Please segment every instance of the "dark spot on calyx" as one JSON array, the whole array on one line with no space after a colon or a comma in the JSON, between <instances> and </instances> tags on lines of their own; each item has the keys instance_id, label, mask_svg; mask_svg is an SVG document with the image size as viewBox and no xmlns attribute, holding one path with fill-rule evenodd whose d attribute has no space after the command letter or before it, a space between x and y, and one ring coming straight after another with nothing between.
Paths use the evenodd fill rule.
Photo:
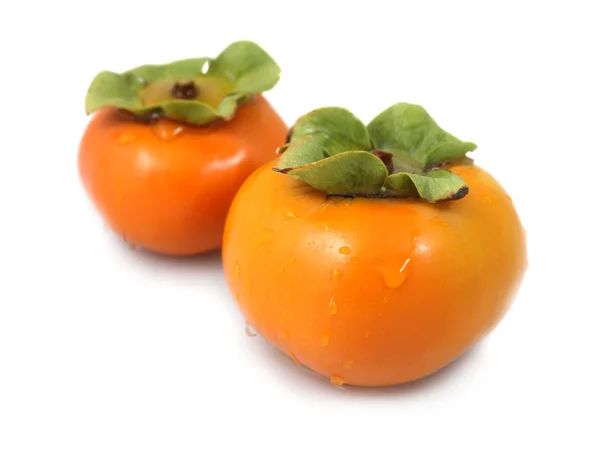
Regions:
<instances>
[{"instance_id":1,"label":"dark spot on calyx","mask_svg":"<svg viewBox=\"0 0 600 457\"><path fill-rule=\"evenodd\" d=\"M171 94L174 98L186 100L191 100L197 98L199 91L197 87L193 81L189 81L185 82L176 82L173 86L171 90Z\"/></svg>"},{"instance_id":2,"label":"dark spot on calyx","mask_svg":"<svg viewBox=\"0 0 600 457\"><path fill-rule=\"evenodd\" d=\"M290 128L288 131L285 141L286 145L288 143L290 143L293 131L293 128Z\"/></svg>"},{"instance_id":3,"label":"dark spot on calyx","mask_svg":"<svg viewBox=\"0 0 600 457\"><path fill-rule=\"evenodd\" d=\"M458 200L464 197L468 194L469 190L468 186L463 186L456 192L449 197L448 200Z\"/></svg>"},{"instance_id":4,"label":"dark spot on calyx","mask_svg":"<svg viewBox=\"0 0 600 457\"><path fill-rule=\"evenodd\" d=\"M377 157L383 162L387 169L389 174L391 174L394 172L393 159L392 161L393 156L392 154L384 151L376 150L371 153Z\"/></svg>"}]
</instances>

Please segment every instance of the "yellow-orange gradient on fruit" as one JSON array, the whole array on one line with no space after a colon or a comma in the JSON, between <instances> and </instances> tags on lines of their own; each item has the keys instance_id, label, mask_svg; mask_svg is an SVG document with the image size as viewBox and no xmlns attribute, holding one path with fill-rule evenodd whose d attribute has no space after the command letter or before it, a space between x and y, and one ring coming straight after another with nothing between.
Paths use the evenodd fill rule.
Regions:
<instances>
[{"instance_id":1,"label":"yellow-orange gradient on fruit","mask_svg":"<svg viewBox=\"0 0 600 457\"><path fill-rule=\"evenodd\" d=\"M496 326L508 309L526 269L525 234L511 199L493 177L475 165L457 165L449 168L467 183L470 192L463 199L432 204L416 198L355 198L329 197L304 183L272 170L274 161L257 170L244 184L234 200L227 221L223 243L223 262L227 281L245 318L266 339L298 362L340 384L371 386L393 385L424 377L449 364Z\"/></svg>"},{"instance_id":2,"label":"yellow-orange gradient on fruit","mask_svg":"<svg viewBox=\"0 0 600 457\"><path fill-rule=\"evenodd\" d=\"M235 193L246 178L259 166L275 157L277 147L284 142L288 127L265 98L259 94L254 99L239 107L232 120L215 122L204 126L197 126L160 118L152 122L136 120L114 108L104 108L94 115L84 133L79 150L79 172L84 186L98 210L111 228L131 244L164 254L179 255L194 254L220 248L226 214Z\"/></svg>"}]
</instances>

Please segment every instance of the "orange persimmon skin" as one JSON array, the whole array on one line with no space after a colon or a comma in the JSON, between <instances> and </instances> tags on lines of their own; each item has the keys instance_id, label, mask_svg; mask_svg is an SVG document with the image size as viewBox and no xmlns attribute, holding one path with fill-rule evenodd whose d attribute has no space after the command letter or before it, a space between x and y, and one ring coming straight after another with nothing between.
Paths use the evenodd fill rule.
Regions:
<instances>
[{"instance_id":1,"label":"orange persimmon skin","mask_svg":"<svg viewBox=\"0 0 600 457\"><path fill-rule=\"evenodd\" d=\"M263 96L259 95L239 108L231 121L205 126L192 126L162 119L152 124L137 121L122 115L115 109L104 109L95 114L86 128L80 145L78 163L80 177L85 189L109 227L129 243L154 252L171 255L190 255L217 249L221 246L225 218L234 195L245 179L259 166L275 157L277 147L284 143L288 128L282 119Z\"/></svg>"},{"instance_id":2,"label":"orange persimmon skin","mask_svg":"<svg viewBox=\"0 0 600 457\"><path fill-rule=\"evenodd\" d=\"M231 206L225 229L222 254L226 279L245 318L268 341L300 363L340 384L379 386L399 384L427 376L453 361L495 327L506 313L526 271L527 263L525 233L511 199L496 180L483 170L473 165L454 166L451 170L462 177L469 186L469 194L461 200L432 204L416 199L330 198L291 177L274 172L273 161L260 168L244 183Z\"/></svg>"}]
</instances>

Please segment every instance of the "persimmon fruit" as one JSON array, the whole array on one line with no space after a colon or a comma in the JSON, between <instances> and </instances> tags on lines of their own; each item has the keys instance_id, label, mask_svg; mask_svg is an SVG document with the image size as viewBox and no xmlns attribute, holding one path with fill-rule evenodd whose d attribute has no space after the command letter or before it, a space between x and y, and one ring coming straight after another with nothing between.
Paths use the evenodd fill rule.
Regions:
<instances>
[{"instance_id":1,"label":"persimmon fruit","mask_svg":"<svg viewBox=\"0 0 600 457\"><path fill-rule=\"evenodd\" d=\"M101 72L92 81L86 99L86 111L93 115L82 136L78 156L78 171L86 192L108 226L130 244L161 254L172 255L193 255L220 248L226 215L235 193L246 178L261 165L276 157L276 150L286 138L288 127L262 93L275 85L279 78L279 68L269 55L255 44L243 41L232 44L216 58L189 59L162 65L145 65L123 73Z\"/></svg>"},{"instance_id":2,"label":"persimmon fruit","mask_svg":"<svg viewBox=\"0 0 600 457\"><path fill-rule=\"evenodd\" d=\"M400 384L428 376L455 360L497 326L508 311L525 273L527 264L525 232L511 198L495 178L465 156L477 146L461 141L441 129L421 106L399 103L391 107L365 126L348 111L337 107L318 109L300 118L292 129L290 141L281 148L281 156L259 167L241 187L233 202L226 223L222 252L225 277L244 318L262 337L301 364L339 384L382 386Z\"/></svg>"}]
</instances>

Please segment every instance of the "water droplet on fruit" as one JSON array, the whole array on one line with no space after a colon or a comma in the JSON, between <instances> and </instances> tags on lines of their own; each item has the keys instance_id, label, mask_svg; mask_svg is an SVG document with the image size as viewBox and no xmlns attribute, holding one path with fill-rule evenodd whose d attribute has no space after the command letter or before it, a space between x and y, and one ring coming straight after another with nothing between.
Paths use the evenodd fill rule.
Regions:
<instances>
[{"instance_id":1,"label":"water droplet on fruit","mask_svg":"<svg viewBox=\"0 0 600 457\"><path fill-rule=\"evenodd\" d=\"M246 322L245 331L246 335L250 337L255 337L257 334L255 330L249 322Z\"/></svg>"},{"instance_id":2,"label":"water droplet on fruit","mask_svg":"<svg viewBox=\"0 0 600 457\"><path fill-rule=\"evenodd\" d=\"M238 303L240 300L240 298L239 293L236 292L235 295L235 299Z\"/></svg>"},{"instance_id":3,"label":"water droplet on fruit","mask_svg":"<svg viewBox=\"0 0 600 457\"><path fill-rule=\"evenodd\" d=\"M185 130L184 126L175 122L163 119L157 119L152 125L152 129L154 133L157 137L163 141L172 141L184 134Z\"/></svg>"},{"instance_id":4,"label":"water droplet on fruit","mask_svg":"<svg viewBox=\"0 0 600 457\"><path fill-rule=\"evenodd\" d=\"M334 268L332 271L332 278L333 280L337 280L341 278L342 274L342 271L338 269Z\"/></svg>"},{"instance_id":5,"label":"water droplet on fruit","mask_svg":"<svg viewBox=\"0 0 600 457\"><path fill-rule=\"evenodd\" d=\"M285 330L280 330L280 334L283 340L288 341L289 339L289 333Z\"/></svg>"},{"instance_id":6,"label":"water droplet on fruit","mask_svg":"<svg viewBox=\"0 0 600 457\"><path fill-rule=\"evenodd\" d=\"M285 266L282 266L280 269L280 273L284 273L285 269Z\"/></svg>"},{"instance_id":7,"label":"water droplet on fruit","mask_svg":"<svg viewBox=\"0 0 600 457\"><path fill-rule=\"evenodd\" d=\"M240 271L238 262L236 261L234 269L235 274L238 278L240 275Z\"/></svg>"},{"instance_id":8,"label":"water droplet on fruit","mask_svg":"<svg viewBox=\"0 0 600 457\"><path fill-rule=\"evenodd\" d=\"M291 352L289 352L289 357L298 365L302 365L301 363L295 355Z\"/></svg>"},{"instance_id":9,"label":"water droplet on fruit","mask_svg":"<svg viewBox=\"0 0 600 457\"><path fill-rule=\"evenodd\" d=\"M132 242L124 235L122 235L122 238L124 242L128 247L130 249L134 251L137 250L137 246Z\"/></svg>"},{"instance_id":10,"label":"water droplet on fruit","mask_svg":"<svg viewBox=\"0 0 600 457\"><path fill-rule=\"evenodd\" d=\"M333 330L331 329L327 329L323 334L321 338L321 342L322 346L326 347L329 345L331 337L333 333Z\"/></svg>"},{"instance_id":11,"label":"water droplet on fruit","mask_svg":"<svg viewBox=\"0 0 600 457\"><path fill-rule=\"evenodd\" d=\"M337 305L333 296L330 301L329 308L330 314L334 315L337 314Z\"/></svg>"},{"instance_id":12,"label":"water droplet on fruit","mask_svg":"<svg viewBox=\"0 0 600 457\"><path fill-rule=\"evenodd\" d=\"M383 299L383 303L386 304L387 304L389 300L388 297L384 297Z\"/></svg>"},{"instance_id":13,"label":"water droplet on fruit","mask_svg":"<svg viewBox=\"0 0 600 457\"><path fill-rule=\"evenodd\" d=\"M290 258L289 262L290 264L295 262L296 258L296 256L294 256Z\"/></svg>"},{"instance_id":14,"label":"water droplet on fruit","mask_svg":"<svg viewBox=\"0 0 600 457\"><path fill-rule=\"evenodd\" d=\"M346 361L345 366L346 369L350 369L352 366L354 362L354 359L351 358Z\"/></svg>"},{"instance_id":15,"label":"water droplet on fruit","mask_svg":"<svg viewBox=\"0 0 600 457\"><path fill-rule=\"evenodd\" d=\"M130 143L134 141L136 137L132 134L128 133L121 133L118 137L116 142L120 145L125 145Z\"/></svg>"},{"instance_id":16,"label":"water droplet on fruit","mask_svg":"<svg viewBox=\"0 0 600 457\"><path fill-rule=\"evenodd\" d=\"M340 386L344 384L344 382L345 382L343 378L337 375L331 375L330 378L331 385L332 384L336 386Z\"/></svg>"},{"instance_id":17,"label":"water droplet on fruit","mask_svg":"<svg viewBox=\"0 0 600 457\"><path fill-rule=\"evenodd\" d=\"M248 293L250 293L252 289L252 284L249 278L247 278L246 281L246 289Z\"/></svg>"},{"instance_id":18,"label":"water droplet on fruit","mask_svg":"<svg viewBox=\"0 0 600 457\"><path fill-rule=\"evenodd\" d=\"M344 246L339 248L339 253L344 255L348 255L349 254L351 250L350 247L346 246Z\"/></svg>"},{"instance_id":19,"label":"water droplet on fruit","mask_svg":"<svg viewBox=\"0 0 600 457\"><path fill-rule=\"evenodd\" d=\"M408 266L410 262L411 258L408 258L400 268L382 269L383 277L385 283L387 287L394 289L398 287L403 284L407 276L408 272Z\"/></svg>"},{"instance_id":20,"label":"water droplet on fruit","mask_svg":"<svg viewBox=\"0 0 600 457\"><path fill-rule=\"evenodd\" d=\"M442 218L438 216L434 216L431 220L434 224L445 227L449 225L447 221Z\"/></svg>"},{"instance_id":21,"label":"water droplet on fruit","mask_svg":"<svg viewBox=\"0 0 600 457\"><path fill-rule=\"evenodd\" d=\"M298 218L293 212L289 211L288 212L284 218L284 222L287 223L298 219Z\"/></svg>"}]
</instances>

